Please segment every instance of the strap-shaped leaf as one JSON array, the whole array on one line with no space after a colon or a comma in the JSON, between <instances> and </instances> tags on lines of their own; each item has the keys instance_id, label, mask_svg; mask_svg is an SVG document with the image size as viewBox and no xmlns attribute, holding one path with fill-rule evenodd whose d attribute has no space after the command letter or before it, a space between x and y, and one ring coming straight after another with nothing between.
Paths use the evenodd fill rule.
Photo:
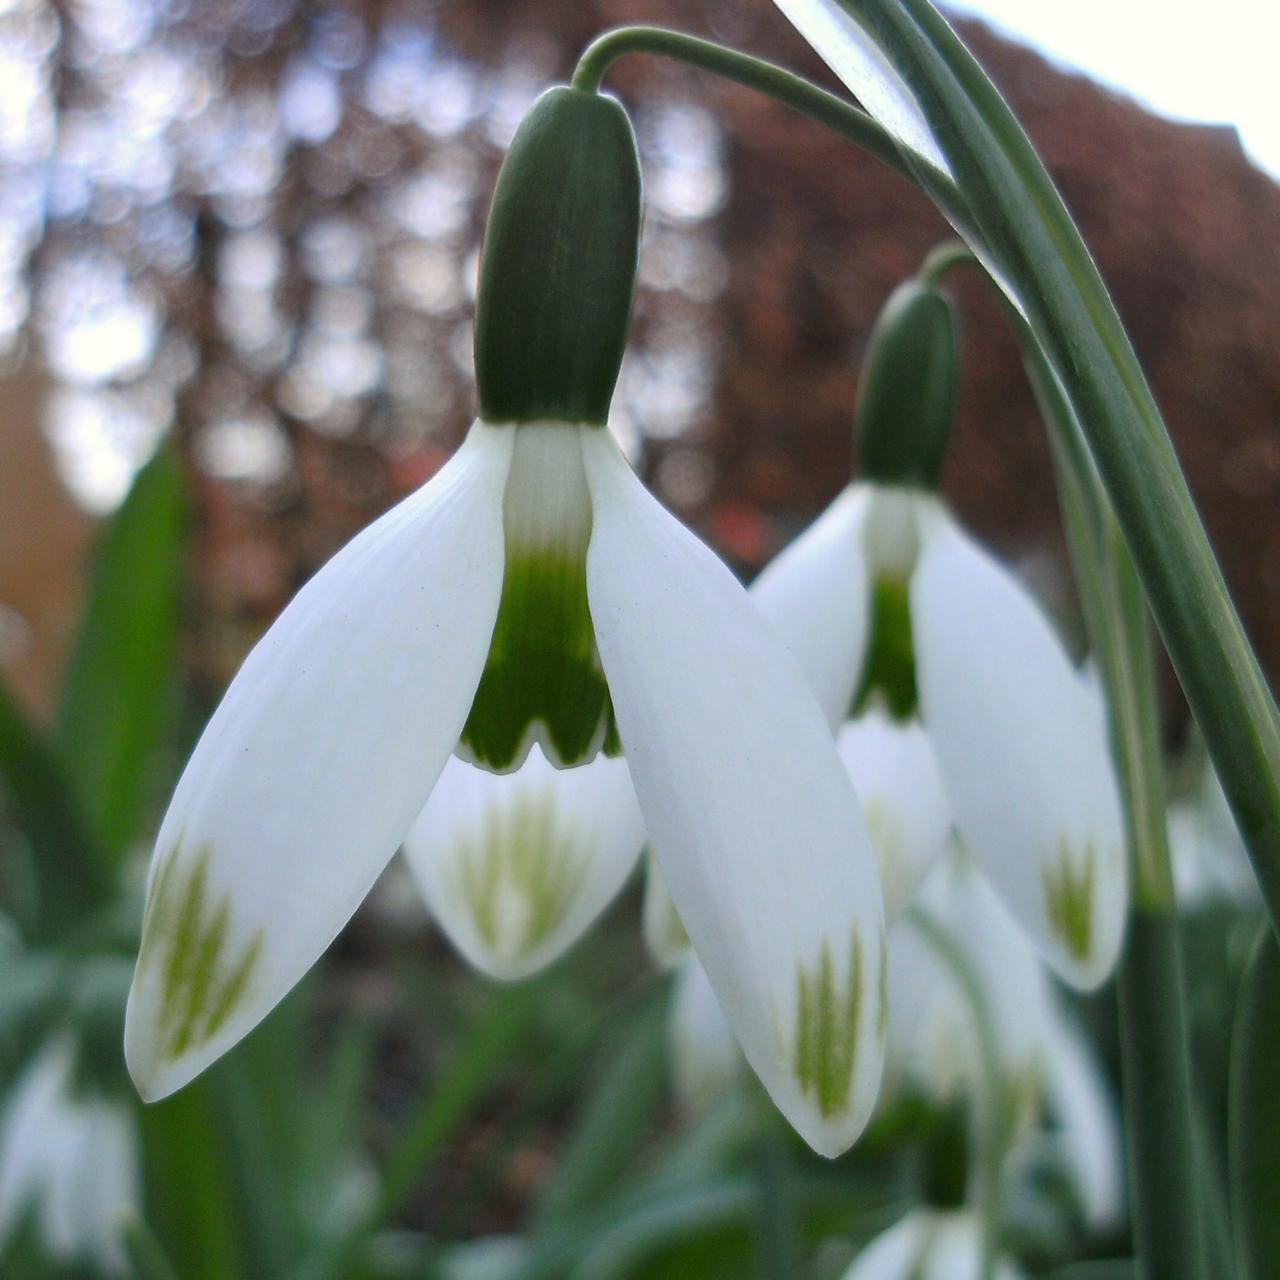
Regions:
<instances>
[{"instance_id":1,"label":"strap-shaped leaf","mask_svg":"<svg viewBox=\"0 0 1280 1280\"><path fill-rule=\"evenodd\" d=\"M1280 1275L1280 1215L1277 1211L1277 1192L1280 1186L1280 947L1270 927L1265 924L1256 944L1244 982L1232 1043L1229 1125L1230 1165L1238 1273L1242 1280L1257 1280Z\"/></svg>"},{"instance_id":2,"label":"strap-shaped leaf","mask_svg":"<svg viewBox=\"0 0 1280 1280\"><path fill-rule=\"evenodd\" d=\"M179 608L184 528L184 499L178 460L170 447L164 446L140 472L101 541L91 576L88 604L63 694L57 730L68 774L78 789L84 809L109 859L117 860L137 831L146 794L147 764L164 727L165 712L170 703Z\"/></svg>"}]
</instances>

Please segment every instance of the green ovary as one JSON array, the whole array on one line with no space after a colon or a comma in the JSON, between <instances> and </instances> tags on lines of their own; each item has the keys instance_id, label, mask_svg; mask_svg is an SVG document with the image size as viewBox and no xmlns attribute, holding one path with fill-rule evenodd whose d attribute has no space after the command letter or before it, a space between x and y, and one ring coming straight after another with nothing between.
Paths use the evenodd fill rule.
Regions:
<instances>
[{"instance_id":1,"label":"green ovary","mask_svg":"<svg viewBox=\"0 0 1280 1280\"><path fill-rule=\"evenodd\" d=\"M1052 930L1074 959L1084 961L1090 954L1092 935L1093 900L1095 877L1095 855L1092 845L1086 847L1078 870L1065 841L1059 848L1056 864L1044 866L1043 879L1047 916Z\"/></svg>"},{"instance_id":2,"label":"green ovary","mask_svg":"<svg viewBox=\"0 0 1280 1280\"><path fill-rule=\"evenodd\" d=\"M854 1075L863 992L863 961L861 940L856 930L852 931L847 976L843 984L838 980L829 942L824 941L816 969L800 966L797 975L797 1003L794 1056L794 1071L804 1094L814 1093L820 1112L826 1119L846 1111Z\"/></svg>"},{"instance_id":3,"label":"green ovary","mask_svg":"<svg viewBox=\"0 0 1280 1280\"><path fill-rule=\"evenodd\" d=\"M585 860L571 833L559 819L553 796L525 791L507 808L489 810L478 838L464 840L459 851L457 882L480 937L497 956L508 962L523 958L548 939L563 921L584 880Z\"/></svg>"},{"instance_id":4,"label":"green ovary","mask_svg":"<svg viewBox=\"0 0 1280 1280\"><path fill-rule=\"evenodd\" d=\"M510 547L500 605L488 659L460 742L473 761L499 773L518 767L535 737L559 765L571 765L591 758L601 746L616 752L608 691L598 658L587 597L584 556L550 549L532 553L511 553Z\"/></svg>"},{"instance_id":5,"label":"green ovary","mask_svg":"<svg viewBox=\"0 0 1280 1280\"><path fill-rule=\"evenodd\" d=\"M172 1060L208 1041L219 1031L244 998L256 968L263 940L260 930L244 945L234 949L229 945L230 899L225 894L215 902L210 899L208 879L208 848L185 860L179 848L173 851L158 872L149 897L145 915L138 969L159 969L161 996L157 1033L160 1057Z\"/></svg>"}]
</instances>

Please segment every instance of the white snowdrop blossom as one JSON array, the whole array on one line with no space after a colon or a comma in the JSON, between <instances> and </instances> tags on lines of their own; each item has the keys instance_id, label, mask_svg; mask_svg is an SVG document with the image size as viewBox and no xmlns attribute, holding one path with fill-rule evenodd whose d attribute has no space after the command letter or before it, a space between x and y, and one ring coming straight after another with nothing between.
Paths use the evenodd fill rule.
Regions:
<instances>
[{"instance_id":1,"label":"white snowdrop blossom","mask_svg":"<svg viewBox=\"0 0 1280 1280\"><path fill-rule=\"evenodd\" d=\"M150 870L143 938L125 1023L126 1061L143 1097L155 1100L180 1087L252 1029L327 948L405 838L427 895L461 949L491 971L514 978L565 945L624 878L630 837L596 834L521 779L484 818L464 792L427 804L454 755L494 773L513 773L538 749L528 775L624 754L640 816L684 926L744 1054L782 1112L816 1151L835 1156L857 1138L874 1103L882 1061L883 910L874 853L853 789L804 672L725 565L644 490L605 425L626 337L639 243L640 186L634 136L616 100L561 87L541 97L510 146L492 203L475 317L479 418L452 459L434 478L356 537L310 580L249 655L192 753L161 826ZM473 833L491 823L481 853Z\"/></svg>"},{"instance_id":2,"label":"white snowdrop blossom","mask_svg":"<svg viewBox=\"0 0 1280 1280\"><path fill-rule=\"evenodd\" d=\"M49 1040L16 1081L0 1119L0 1249L26 1216L32 1213L41 1246L52 1260L68 1264L92 1263L100 1272L116 1275L126 1271L119 1233L126 1218L140 1214L142 1199L138 1136L129 1106L92 1092L77 1091L75 1084L76 1046L69 1034Z\"/></svg>"},{"instance_id":3,"label":"white snowdrop blossom","mask_svg":"<svg viewBox=\"0 0 1280 1280\"><path fill-rule=\"evenodd\" d=\"M988 1021L1002 1089L1013 1126L1014 1146L1007 1159L1014 1166L1046 1148L1070 1180L1090 1225L1098 1228L1115 1221L1123 1205L1123 1166L1117 1105L1089 1043L1065 1008L1035 950L970 862L957 849L932 871L919 897L919 908L953 940L976 981ZM910 914L890 931L888 973L889 1031L882 1105L905 1092L919 1093L940 1106L990 1087L971 996Z\"/></svg>"},{"instance_id":4,"label":"white snowdrop blossom","mask_svg":"<svg viewBox=\"0 0 1280 1280\"><path fill-rule=\"evenodd\" d=\"M814 525L769 565L752 587L752 596L803 665L834 731L848 719L875 660L876 635L897 628L915 705L896 722L869 700L865 717L841 735L842 755L880 760L874 794L860 792L877 845L891 915L902 909L942 845L937 835L945 817L1054 971L1077 988L1094 988L1112 972L1122 940L1128 893L1121 806L1103 721L1085 677L1077 672L1042 611L1012 575L960 528L936 494L914 487L862 482L850 485Z\"/></svg>"},{"instance_id":5,"label":"white snowdrop blossom","mask_svg":"<svg viewBox=\"0 0 1280 1280\"><path fill-rule=\"evenodd\" d=\"M949 1210L918 1208L911 1211L864 1247L844 1275L843 1280L981 1280L983 1273L983 1242L982 1223L977 1212L968 1208ZM996 1258L993 1273L994 1280L1019 1280L1023 1273L1005 1258Z\"/></svg>"}]
</instances>

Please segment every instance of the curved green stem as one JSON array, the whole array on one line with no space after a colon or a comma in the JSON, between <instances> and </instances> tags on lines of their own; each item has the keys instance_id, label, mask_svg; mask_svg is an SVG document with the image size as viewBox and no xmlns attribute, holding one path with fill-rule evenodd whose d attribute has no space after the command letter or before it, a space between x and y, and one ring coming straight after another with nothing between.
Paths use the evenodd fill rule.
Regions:
<instances>
[{"instance_id":1,"label":"curved green stem","mask_svg":"<svg viewBox=\"0 0 1280 1280\"><path fill-rule=\"evenodd\" d=\"M1009 1141L1009 1110L994 1023L990 1006L975 969L951 932L927 910L917 905L908 917L920 936L933 949L955 981L972 1014L982 1079L975 1090L977 1196L982 1216L983 1246L982 1280L994 1277L1002 1206L1004 1161Z\"/></svg>"},{"instance_id":2,"label":"curved green stem","mask_svg":"<svg viewBox=\"0 0 1280 1280\"><path fill-rule=\"evenodd\" d=\"M599 36L583 51L571 81L573 87L586 92L599 92L603 78L614 61L627 54L642 53L675 59L756 90L824 125L863 148L904 177L914 181L890 134L864 111L796 74L763 60L684 33L654 27L636 26L615 29Z\"/></svg>"}]
</instances>

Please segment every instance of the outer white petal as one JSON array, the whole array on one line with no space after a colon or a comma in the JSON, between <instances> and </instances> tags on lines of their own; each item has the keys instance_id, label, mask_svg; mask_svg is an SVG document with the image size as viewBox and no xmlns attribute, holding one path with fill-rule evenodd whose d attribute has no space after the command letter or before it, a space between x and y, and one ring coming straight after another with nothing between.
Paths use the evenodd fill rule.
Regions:
<instances>
[{"instance_id":1,"label":"outer white petal","mask_svg":"<svg viewBox=\"0 0 1280 1280\"><path fill-rule=\"evenodd\" d=\"M668 1032L673 1078L677 1097L684 1108L695 1113L707 1109L734 1084L741 1070L742 1056L731 1029L719 1005L704 968L695 955L689 953L676 971L672 988Z\"/></svg>"},{"instance_id":2,"label":"outer white petal","mask_svg":"<svg viewBox=\"0 0 1280 1280\"><path fill-rule=\"evenodd\" d=\"M1015 1088L1020 1118L1028 1118L1039 1090L1051 999L1046 973L1035 951L983 879L963 857L951 855L936 868L920 893L920 906L956 943L980 988L1007 1088ZM889 1073L895 1084L906 1079L940 1100L973 1088L984 1072L971 999L950 966L909 917L891 931L889 951Z\"/></svg>"},{"instance_id":3,"label":"outer white petal","mask_svg":"<svg viewBox=\"0 0 1280 1280\"><path fill-rule=\"evenodd\" d=\"M588 593L599 648L623 744L656 856L686 929L747 1058L784 1114L814 1149L831 1156L847 1148L861 1131L875 1098L881 1063L880 976L884 921L875 860L851 784L837 756L828 727L798 666L722 563L645 492L606 433L584 427L584 456L593 503L593 533L588 555Z\"/></svg>"},{"instance_id":4,"label":"outer white petal","mask_svg":"<svg viewBox=\"0 0 1280 1280\"><path fill-rule=\"evenodd\" d=\"M1049 1105L1057 1122L1057 1137L1091 1227L1100 1228L1112 1224L1120 1218L1124 1197L1123 1160L1117 1103L1086 1038L1065 1011L1055 1008L1050 1023L1045 1061Z\"/></svg>"},{"instance_id":5,"label":"outer white petal","mask_svg":"<svg viewBox=\"0 0 1280 1280\"><path fill-rule=\"evenodd\" d=\"M646 868L642 918L643 934L648 951L655 964L662 969L674 969L690 952L689 939L656 860L651 852L646 860Z\"/></svg>"},{"instance_id":6,"label":"outer white petal","mask_svg":"<svg viewBox=\"0 0 1280 1280\"><path fill-rule=\"evenodd\" d=\"M979 1280L982 1270L982 1226L977 1214L968 1210L944 1211L921 1208L911 1211L864 1248L842 1280ZM997 1258L994 1271L995 1280L1018 1280L1020 1273L1006 1260Z\"/></svg>"},{"instance_id":7,"label":"outer white petal","mask_svg":"<svg viewBox=\"0 0 1280 1280\"><path fill-rule=\"evenodd\" d=\"M502 503L514 432L477 423L456 455L434 479L356 537L308 583L250 654L197 745L163 821L152 864L143 944L126 1015L125 1056L142 1097L153 1101L177 1089L246 1034L317 959L352 913L397 848L457 742L487 655L503 577Z\"/></svg>"},{"instance_id":8,"label":"outer white petal","mask_svg":"<svg viewBox=\"0 0 1280 1280\"><path fill-rule=\"evenodd\" d=\"M837 739L838 751L854 783L879 861L887 917L891 923L910 905L923 880L947 846L951 824L949 808L928 737L918 722L896 723L880 707L870 707L860 718L843 726Z\"/></svg>"},{"instance_id":9,"label":"outer white petal","mask_svg":"<svg viewBox=\"0 0 1280 1280\"><path fill-rule=\"evenodd\" d=\"M966 844L1051 965L1071 984L1087 989L1102 982L1114 966L1122 940L1127 901L1127 873L1120 802L1106 737L1092 698L1039 608L1010 574L943 515L928 530L910 591L921 716L931 739L956 823Z\"/></svg>"},{"instance_id":10,"label":"outer white petal","mask_svg":"<svg viewBox=\"0 0 1280 1280\"><path fill-rule=\"evenodd\" d=\"M554 768L536 744L518 771L498 776L454 758L449 762L404 843L404 852L428 906L456 947L480 970L499 980L518 980L553 962L579 938L619 890L638 859L646 836L625 761L602 756L571 770Z\"/></svg>"},{"instance_id":11,"label":"outer white petal","mask_svg":"<svg viewBox=\"0 0 1280 1280\"><path fill-rule=\"evenodd\" d=\"M851 486L845 489L822 515L766 567L752 585L751 596L799 662L834 733L849 714L865 657L868 635L869 581L860 534L868 500L865 486Z\"/></svg>"}]
</instances>

